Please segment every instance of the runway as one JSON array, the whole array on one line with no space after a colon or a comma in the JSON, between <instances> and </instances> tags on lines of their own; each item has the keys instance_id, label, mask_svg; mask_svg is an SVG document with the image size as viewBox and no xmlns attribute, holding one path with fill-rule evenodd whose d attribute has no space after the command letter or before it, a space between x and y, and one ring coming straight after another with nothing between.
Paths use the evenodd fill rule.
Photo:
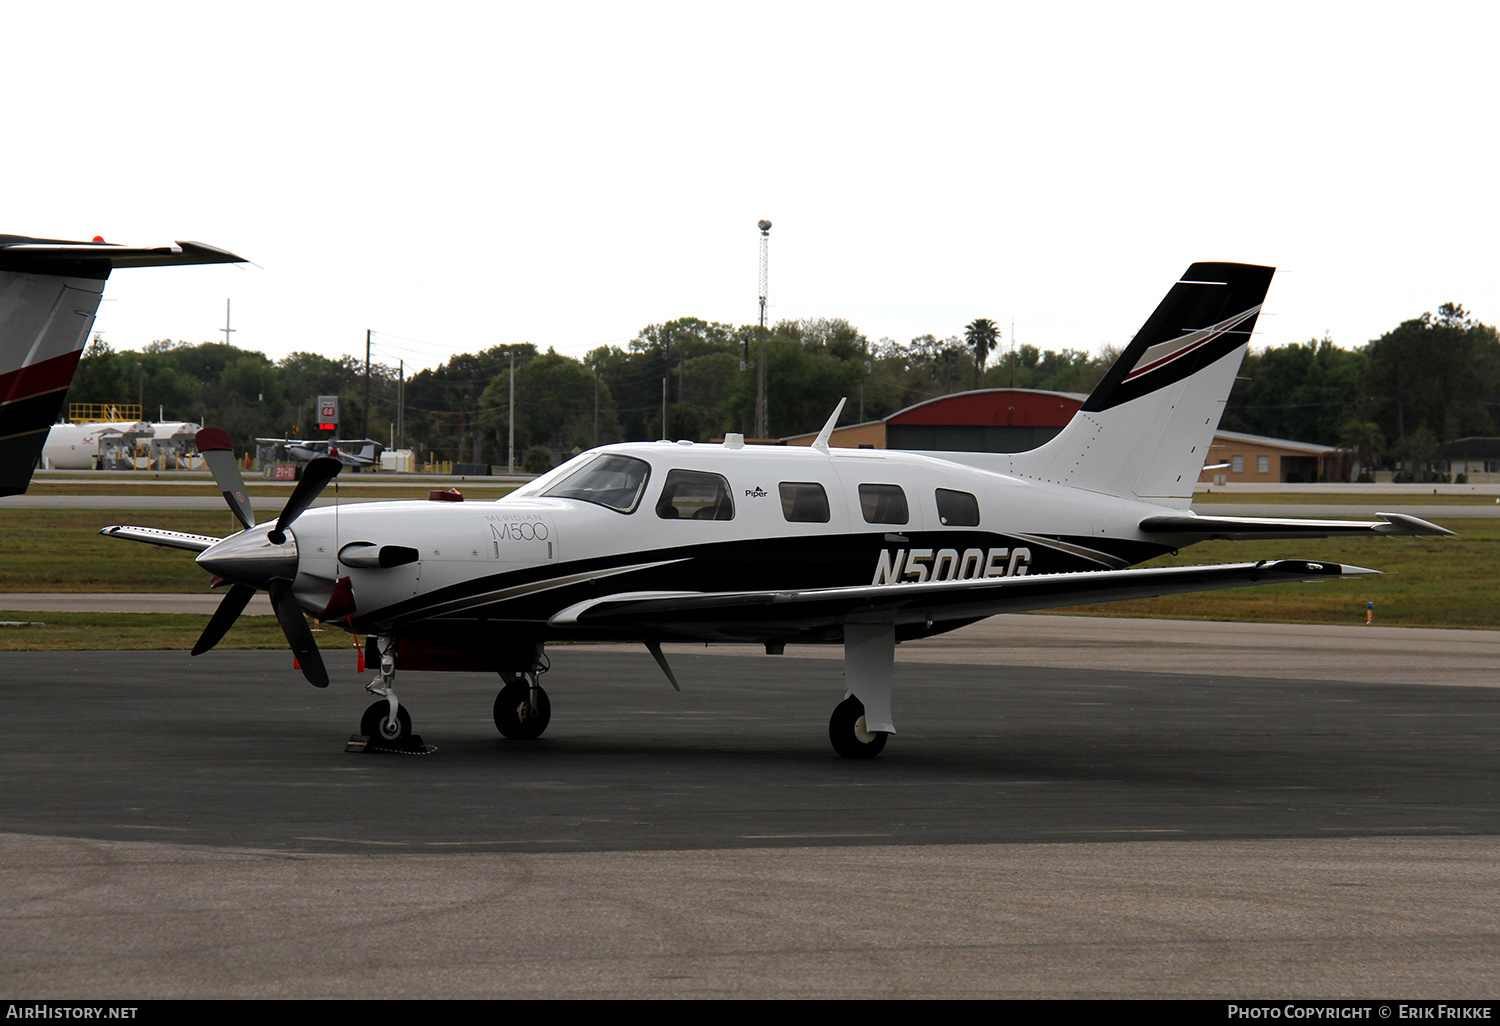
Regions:
<instances>
[{"instance_id":1,"label":"runway","mask_svg":"<svg viewBox=\"0 0 1500 1026\"><path fill-rule=\"evenodd\" d=\"M346 755L341 748L365 703L346 667L326 692L305 686L281 653L9 653L0 656L6 787L0 793L0 911L5 927L0 986L15 996L1192 996L1205 997L1378 996L1494 998L1500 989L1500 779L1492 633L1225 625L1175 625L1065 617L1001 617L979 634L901 646L895 709L899 734L875 762L846 763L830 753L825 719L842 692L838 659L668 650L685 692L675 694L643 650L554 647L552 727L538 743L503 742L488 720L495 685L484 675L404 674L401 689L432 756ZM1290 661L1270 656L1301 635Z\"/></svg>"}]
</instances>

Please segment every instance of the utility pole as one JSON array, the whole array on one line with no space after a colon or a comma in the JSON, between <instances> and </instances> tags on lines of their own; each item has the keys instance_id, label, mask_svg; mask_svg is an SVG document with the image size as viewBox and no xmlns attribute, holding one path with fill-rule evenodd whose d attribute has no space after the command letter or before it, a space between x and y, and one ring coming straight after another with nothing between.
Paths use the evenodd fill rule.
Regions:
<instances>
[{"instance_id":1,"label":"utility pole","mask_svg":"<svg viewBox=\"0 0 1500 1026\"><path fill-rule=\"evenodd\" d=\"M397 433L398 448L404 449L404 358L398 361L398 394Z\"/></svg>"},{"instance_id":2,"label":"utility pole","mask_svg":"<svg viewBox=\"0 0 1500 1026\"><path fill-rule=\"evenodd\" d=\"M514 354L513 347L510 351L509 392L508 441L508 474L514 474Z\"/></svg>"},{"instance_id":3,"label":"utility pole","mask_svg":"<svg viewBox=\"0 0 1500 1026\"><path fill-rule=\"evenodd\" d=\"M594 404L593 427L593 436L592 447L597 448L599 443L599 433L598 429L599 419L599 374L597 361L593 364L594 378Z\"/></svg>"},{"instance_id":4,"label":"utility pole","mask_svg":"<svg viewBox=\"0 0 1500 1026\"><path fill-rule=\"evenodd\" d=\"M231 319L230 321L231 300L226 297L226 319L225 328L220 329L226 336L225 342L228 346L231 342L230 335L237 330L230 327Z\"/></svg>"},{"instance_id":5,"label":"utility pole","mask_svg":"<svg viewBox=\"0 0 1500 1026\"><path fill-rule=\"evenodd\" d=\"M371 397L371 353L372 331L367 328L366 353L366 366L365 370L366 382L362 434L363 438L369 438L369 416Z\"/></svg>"},{"instance_id":6,"label":"utility pole","mask_svg":"<svg viewBox=\"0 0 1500 1026\"><path fill-rule=\"evenodd\" d=\"M754 438L768 438L766 379L766 315L768 284L768 240L772 222L763 218L757 223L761 234L760 249L759 295L759 353L757 361L757 396Z\"/></svg>"}]
</instances>

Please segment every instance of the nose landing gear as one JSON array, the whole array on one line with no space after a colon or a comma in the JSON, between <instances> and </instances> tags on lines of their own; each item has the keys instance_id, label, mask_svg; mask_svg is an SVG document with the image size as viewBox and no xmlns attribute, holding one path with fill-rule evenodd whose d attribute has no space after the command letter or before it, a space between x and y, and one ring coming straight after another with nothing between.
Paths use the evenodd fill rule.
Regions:
<instances>
[{"instance_id":1,"label":"nose landing gear","mask_svg":"<svg viewBox=\"0 0 1500 1026\"><path fill-rule=\"evenodd\" d=\"M411 716L407 709L399 703L394 689L395 667L395 639L387 634L375 639L380 659L380 675L365 686L368 692L381 697L366 709L361 719L360 734L368 738L368 746L391 750L408 751L422 746L420 737L413 734Z\"/></svg>"}]
</instances>

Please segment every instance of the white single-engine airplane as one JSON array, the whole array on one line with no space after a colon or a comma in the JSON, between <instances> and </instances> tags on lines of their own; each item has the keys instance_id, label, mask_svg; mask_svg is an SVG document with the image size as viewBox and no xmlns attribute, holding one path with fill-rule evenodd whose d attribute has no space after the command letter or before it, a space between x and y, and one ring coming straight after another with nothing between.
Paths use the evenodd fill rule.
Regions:
<instances>
[{"instance_id":1,"label":"white single-engine airplane","mask_svg":"<svg viewBox=\"0 0 1500 1026\"><path fill-rule=\"evenodd\" d=\"M358 467L374 467L379 461L377 450L379 443L367 440L285 440L286 450L289 456L298 461L306 463L324 456L336 458L345 466Z\"/></svg>"},{"instance_id":2,"label":"white single-engine airplane","mask_svg":"<svg viewBox=\"0 0 1500 1026\"><path fill-rule=\"evenodd\" d=\"M360 730L375 742L397 743L411 734L411 717L394 692L395 669L497 671L504 683L494 704L495 725L508 738L537 738L548 725L551 702L539 683L548 642L577 639L643 641L676 687L660 646L668 641L755 642L778 654L787 643L842 643L848 694L833 712L829 729L834 748L845 757L873 757L895 730L891 710L894 648L901 641L939 634L997 613L1368 573L1342 564L1296 560L1132 570L1131 565L1200 540L1452 533L1398 513L1363 522L1197 516L1189 510L1191 495L1274 270L1267 267L1207 262L1189 267L1065 430L1039 449L1012 454L833 449L828 444L837 411L810 448L667 442L615 444L584 453L493 503L383 502L308 509L342 465L332 457L313 460L275 523L255 524L227 435L205 430L197 442L244 531L223 539L132 527L107 527L105 535L198 551L197 562L231 587L192 652L213 648L259 589L266 590L305 678L321 688L329 679L304 615L368 636L365 649L380 668Z\"/></svg>"},{"instance_id":3,"label":"white single-engine airplane","mask_svg":"<svg viewBox=\"0 0 1500 1026\"><path fill-rule=\"evenodd\" d=\"M242 257L200 243L184 242L152 247L133 247L94 242L74 242L0 234L0 496L26 492L35 463L67 393L102 296L106 279L114 268L233 262L244 262Z\"/></svg>"}]
</instances>

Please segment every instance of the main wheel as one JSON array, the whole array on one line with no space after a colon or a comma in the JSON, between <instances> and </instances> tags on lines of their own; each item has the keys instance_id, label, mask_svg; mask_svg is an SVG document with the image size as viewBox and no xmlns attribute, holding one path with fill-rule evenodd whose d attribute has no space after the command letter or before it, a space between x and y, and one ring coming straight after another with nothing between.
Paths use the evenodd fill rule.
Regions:
<instances>
[{"instance_id":1,"label":"main wheel","mask_svg":"<svg viewBox=\"0 0 1500 1026\"><path fill-rule=\"evenodd\" d=\"M858 698L851 695L839 704L832 713L829 723L829 736L836 753L845 758L872 758L879 754L885 745L889 734L882 731L871 732L866 728L865 708Z\"/></svg>"},{"instance_id":2,"label":"main wheel","mask_svg":"<svg viewBox=\"0 0 1500 1026\"><path fill-rule=\"evenodd\" d=\"M536 687L536 708L532 707L530 697L532 689L528 683L511 683L502 688L498 694L494 706L494 722L500 733L506 738L528 740L540 737L550 721L550 701L545 691Z\"/></svg>"},{"instance_id":3,"label":"main wheel","mask_svg":"<svg viewBox=\"0 0 1500 1026\"><path fill-rule=\"evenodd\" d=\"M389 702L383 699L375 702L367 708L361 719L360 732L374 741L396 742L410 737L412 730L411 718L405 706L397 706L396 726L393 730L389 723Z\"/></svg>"}]
</instances>

